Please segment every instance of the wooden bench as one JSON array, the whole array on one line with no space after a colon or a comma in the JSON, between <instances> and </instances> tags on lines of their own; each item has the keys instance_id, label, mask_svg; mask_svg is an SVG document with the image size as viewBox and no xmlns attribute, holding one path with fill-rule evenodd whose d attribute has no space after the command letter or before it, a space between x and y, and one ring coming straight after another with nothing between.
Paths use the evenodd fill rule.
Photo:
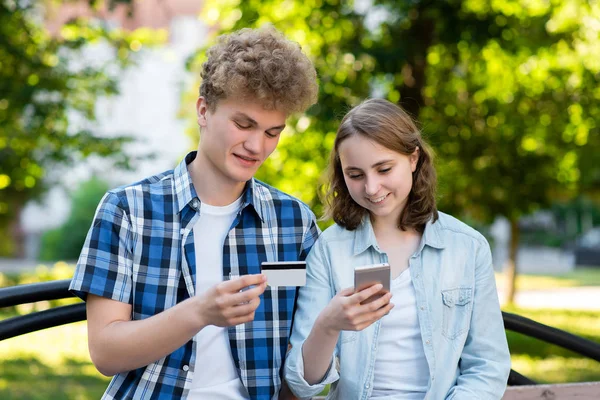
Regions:
<instances>
[{"instance_id":1,"label":"wooden bench","mask_svg":"<svg viewBox=\"0 0 600 400\"><path fill-rule=\"evenodd\" d=\"M587 382L583 383L556 384L523 386L511 386L507 388L502 400L568 400L572 399L579 400L596 400L600 399L600 382ZM324 400L326 397L313 397L313 400Z\"/></svg>"}]
</instances>

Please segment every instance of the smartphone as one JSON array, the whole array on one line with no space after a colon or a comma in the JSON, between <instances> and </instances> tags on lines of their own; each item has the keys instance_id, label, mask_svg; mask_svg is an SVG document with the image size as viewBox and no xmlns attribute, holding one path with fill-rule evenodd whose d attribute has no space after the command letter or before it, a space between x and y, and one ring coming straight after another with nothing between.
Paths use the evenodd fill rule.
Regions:
<instances>
[{"instance_id":1,"label":"smartphone","mask_svg":"<svg viewBox=\"0 0 600 400\"><path fill-rule=\"evenodd\" d=\"M261 271L267 278L267 284L272 287L285 286L306 286L306 261L277 261L275 262L261 262Z\"/></svg>"},{"instance_id":2,"label":"smartphone","mask_svg":"<svg viewBox=\"0 0 600 400\"><path fill-rule=\"evenodd\" d=\"M356 292L360 291L375 284L380 283L383 285L383 289L379 292L363 302L363 304L369 303L381 297L390 291L391 273L390 265L387 263L381 263L377 264L374 264L355 267L354 272L354 287Z\"/></svg>"}]
</instances>

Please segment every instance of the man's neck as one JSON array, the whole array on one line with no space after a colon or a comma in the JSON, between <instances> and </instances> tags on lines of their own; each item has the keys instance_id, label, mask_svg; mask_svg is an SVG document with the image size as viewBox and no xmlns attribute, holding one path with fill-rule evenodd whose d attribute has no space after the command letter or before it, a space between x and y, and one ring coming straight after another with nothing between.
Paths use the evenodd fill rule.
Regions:
<instances>
[{"instance_id":1,"label":"man's neck","mask_svg":"<svg viewBox=\"0 0 600 400\"><path fill-rule=\"evenodd\" d=\"M235 182L227 179L207 160L198 152L196 157L187 167L191 177L193 185L201 202L214 206L225 206L234 202L242 193L245 186L245 182Z\"/></svg>"}]
</instances>

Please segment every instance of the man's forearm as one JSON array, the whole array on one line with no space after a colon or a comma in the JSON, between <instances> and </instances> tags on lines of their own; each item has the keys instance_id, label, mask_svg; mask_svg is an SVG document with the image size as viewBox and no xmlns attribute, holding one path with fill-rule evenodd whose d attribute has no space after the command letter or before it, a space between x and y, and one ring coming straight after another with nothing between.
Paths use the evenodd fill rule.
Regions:
<instances>
[{"instance_id":1,"label":"man's forearm","mask_svg":"<svg viewBox=\"0 0 600 400\"><path fill-rule=\"evenodd\" d=\"M89 341L90 352L92 360L99 371L103 374L108 376L146 366L168 355L189 341L203 327L192 299L189 299L156 315L142 320L128 321L115 321L109 324L96 334L93 342Z\"/></svg>"}]
</instances>

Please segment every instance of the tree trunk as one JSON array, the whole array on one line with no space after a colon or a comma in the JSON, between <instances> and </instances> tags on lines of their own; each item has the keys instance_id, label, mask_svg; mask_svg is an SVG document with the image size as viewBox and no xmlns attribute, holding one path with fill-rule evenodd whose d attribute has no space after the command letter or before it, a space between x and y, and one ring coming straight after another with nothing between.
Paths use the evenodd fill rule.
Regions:
<instances>
[{"instance_id":1,"label":"tree trunk","mask_svg":"<svg viewBox=\"0 0 600 400\"><path fill-rule=\"evenodd\" d=\"M507 292L507 304L513 304L516 291L517 263L517 259L519 240L519 231L518 220L514 218L510 220L510 228L509 255L507 263L506 274L506 280L507 284L506 288Z\"/></svg>"}]
</instances>

